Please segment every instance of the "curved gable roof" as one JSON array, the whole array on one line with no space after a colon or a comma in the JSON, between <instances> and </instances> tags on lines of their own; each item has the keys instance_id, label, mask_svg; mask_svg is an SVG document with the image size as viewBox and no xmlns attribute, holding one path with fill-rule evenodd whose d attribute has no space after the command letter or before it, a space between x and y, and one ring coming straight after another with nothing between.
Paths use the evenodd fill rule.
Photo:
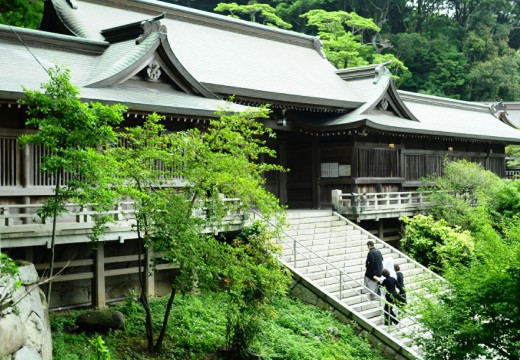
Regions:
<instances>
[{"instance_id":1,"label":"curved gable roof","mask_svg":"<svg viewBox=\"0 0 520 360\"><path fill-rule=\"evenodd\" d=\"M163 83L151 84L145 81L127 81L121 84L99 88L85 87L93 81L91 75L99 64L101 58L109 46L108 42L90 40L64 35L28 29L17 28L0 25L0 51L3 55L0 59L0 65L4 71L0 83L0 101L14 102L24 96L24 87L28 89L39 89L41 84L48 82L48 74L43 67L48 68L57 64L71 70L71 81L78 89L83 101L98 101L104 103L120 103L128 106L130 111L143 112L157 112L175 117L198 118L211 118L216 117L215 112L227 106L225 101L218 99L201 97L175 90L170 84ZM232 104L232 111L245 111L248 107Z\"/></svg>"},{"instance_id":2,"label":"curved gable roof","mask_svg":"<svg viewBox=\"0 0 520 360\"><path fill-rule=\"evenodd\" d=\"M161 71L165 72L176 86L188 94L200 95L209 98L218 99L218 97L197 81L184 67L179 61L171 49L165 30L159 24L155 27L160 31L154 31L144 34L137 40L131 39L111 44L101 57L91 74L91 78L86 86L91 87L101 87L114 86L122 83L131 77L135 75L144 68L154 62L159 66ZM124 34L126 29L121 29ZM104 31L109 32L111 29Z\"/></svg>"},{"instance_id":3,"label":"curved gable roof","mask_svg":"<svg viewBox=\"0 0 520 360\"><path fill-rule=\"evenodd\" d=\"M166 17L162 22L168 29L170 35L170 49L189 74L213 93L224 95L232 95L259 99L266 102L279 100L294 104L345 109L351 109L360 106L363 102L352 88L334 74L334 68L322 55L316 38L305 35L195 10L169 4L164 2L147 0L113 0L109 2L98 2L94 0L77 1L76 17L89 22L89 26L97 31L139 21L165 12ZM70 21L72 17L60 16L61 21ZM53 3L66 3L66 0L52 0ZM65 7L55 6L57 12Z\"/></svg>"},{"instance_id":4,"label":"curved gable roof","mask_svg":"<svg viewBox=\"0 0 520 360\"><path fill-rule=\"evenodd\" d=\"M341 78L351 84L364 98L365 103L361 106L349 113L349 115L370 114L374 114L386 112L391 113L400 118L417 121L416 117L406 106L398 94L395 82L391 76L389 70L385 67L391 63L386 63L346 69L341 69L335 72Z\"/></svg>"}]
</instances>

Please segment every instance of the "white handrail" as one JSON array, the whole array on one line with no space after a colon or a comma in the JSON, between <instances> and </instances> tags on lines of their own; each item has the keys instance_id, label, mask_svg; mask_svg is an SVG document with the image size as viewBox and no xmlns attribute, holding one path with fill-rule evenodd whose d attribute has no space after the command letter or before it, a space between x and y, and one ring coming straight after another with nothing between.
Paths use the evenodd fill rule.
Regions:
<instances>
[{"instance_id":1,"label":"white handrail","mask_svg":"<svg viewBox=\"0 0 520 360\"><path fill-rule=\"evenodd\" d=\"M443 282L446 282L446 280L436 273L421 264L407 255L399 251L398 249L391 247L393 252L398 254L400 257L404 258L409 262L414 263L414 265L420 268L437 279ZM367 235L370 239L376 243L385 247L389 247L385 242L374 235L368 231L361 227L356 225L346 218L337 212L333 212L333 214L338 216L341 220L346 221L349 225L356 226L363 234Z\"/></svg>"},{"instance_id":2,"label":"white handrail","mask_svg":"<svg viewBox=\"0 0 520 360\"><path fill-rule=\"evenodd\" d=\"M344 271L340 269L335 265L331 263L326 259L322 257L307 246L303 244L284 230L279 228L280 227L253 209L249 209L253 214L258 215L263 220L272 226L281 230L285 237L290 238L293 243L293 259L294 267L297 268L296 264L297 260L297 253L304 257L315 265L321 268L332 277L339 281L340 287L340 302L341 300L341 291L343 284L345 284L358 295L362 297L366 301L378 308L381 302L390 306L390 308L394 306L394 304L390 303L368 288L362 283L354 278ZM412 316L407 318L413 323L412 325L420 325ZM354 282L357 286L362 288L362 291L355 288L349 283ZM305 252L298 250L296 245L300 245L300 248L304 248ZM405 327L413 331L413 328L409 325L404 324ZM332 269L339 273L339 277L331 272ZM320 259L323 263L319 264L315 262L315 259ZM374 296L378 299L376 302L369 297ZM314 259L308 256L308 254L316 255ZM347 282L343 279L343 275L347 277L349 281ZM390 318L397 319L395 316L390 313ZM281 239L282 242L290 245L290 243Z\"/></svg>"}]
</instances>

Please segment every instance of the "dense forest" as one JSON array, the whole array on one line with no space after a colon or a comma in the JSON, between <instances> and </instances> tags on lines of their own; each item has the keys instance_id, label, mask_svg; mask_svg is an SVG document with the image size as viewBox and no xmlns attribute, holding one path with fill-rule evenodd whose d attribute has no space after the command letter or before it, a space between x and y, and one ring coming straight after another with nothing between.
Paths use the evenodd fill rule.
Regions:
<instances>
[{"instance_id":1,"label":"dense forest","mask_svg":"<svg viewBox=\"0 0 520 360\"><path fill-rule=\"evenodd\" d=\"M227 3L217 0L164 0L170 3L215 12L311 35L319 35L323 42L325 52L332 63L339 68L392 61L391 69L400 89L429 94L473 101L511 101L520 100L520 55L518 51L520 44L520 0L282 0L239 0ZM42 1L5 0L0 7L0 23L30 27L37 27L34 14L42 10Z\"/></svg>"}]
</instances>

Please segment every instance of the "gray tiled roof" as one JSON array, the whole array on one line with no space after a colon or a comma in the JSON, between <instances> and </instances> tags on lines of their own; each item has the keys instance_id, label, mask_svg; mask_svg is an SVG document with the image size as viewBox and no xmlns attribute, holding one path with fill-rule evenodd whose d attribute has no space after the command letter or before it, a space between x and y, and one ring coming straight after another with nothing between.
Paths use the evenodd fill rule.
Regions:
<instances>
[{"instance_id":1,"label":"gray tiled roof","mask_svg":"<svg viewBox=\"0 0 520 360\"><path fill-rule=\"evenodd\" d=\"M317 124L312 122L309 125L332 129L349 128L364 126L383 131L396 132L406 134L419 134L451 138L474 139L512 143L520 143L520 131L505 124L491 114L488 106L469 102L447 99L426 95L422 95L399 91L400 95L408 109L415 115L418 121L413 121L394 116L379 114L361 114L355 113L339 116L331 120Z\"/></svg>"},{"instance_id":2,"label":"gray tiled roof","mask_svg":"<svg viewBox=\"0 0 520 360\"><path fill-rule=\"evenodd\" d=\"M48 81L48 75L31 53L47 68L57 65L61 65L71 70L71 81L77 87L83 99L111 103L118 102L129 106L134 111L153 111L177 115L210 116L220 107L225 106L225 101L190 95L175 90L167 84L150 86L149 82L129 81L119 86L103 88L89 88L84 86L91 83L91 74L95 73L96 67L103 63L100 59L108 44L101 41L93 41L80 39L70 36L46 33L40 31L9 27L0 25L0 65L2 69L2 81L0 81L0 99L17 99L23 96L23 86L29 89L39 89L40 85ZM13 29L26 43L31 52L13 35ZM234 105L234 110L244 110L244 106ZM110 75L111 70L107 70Z\"/></svg>"},{"instance_id":3,"label":"gray tiled roof","mask_svg":"<svg viewBox=\"0 0 520 360\"><path fill-rule=\"evenodd\" d=\"M130 68L135 67L142 57L154 50L158 46L159 34L155 32L149 35L144 41L137 45L135 44L135 40L130 40L113 44L103 53L92 72L89 81L91 85L111 78L117 76L121 73Z\"/></svg>"},{"instance_id":4,"label":"gray tiled roof","mask_svg":"<svg viewBox=\"0 0 520 360\"><path fill-rule=\"evenodd\" d=\"M520 128L520 102L505 102L504 104L506 105L507 109L508 118L513 125L519 128Z\"/></svg>"},{"instance_id":5,"label":"gray tiled roof","mask_svg":"<svg viewBox=\"0 0 520 360\"><path fill-rule=\"evenodd\" d=\"M315 39L308 36L241 21L227 17L188 9L157 1L128 0L118 2L120 6L106 5L97 2L77 1L77 8L75 18L88 19L89 28L99 31L150 18L166 11L166 18L160 21L167 29L171 48L179 60L193 77L213 92L258 97L268 100L279 100L312 105L353 108L361 104L358 94L347 84L334 74L334 67L317 52L314 43ZM64 0L53 0L53 4L67 2Z\"/></svg>"}]
</instances>

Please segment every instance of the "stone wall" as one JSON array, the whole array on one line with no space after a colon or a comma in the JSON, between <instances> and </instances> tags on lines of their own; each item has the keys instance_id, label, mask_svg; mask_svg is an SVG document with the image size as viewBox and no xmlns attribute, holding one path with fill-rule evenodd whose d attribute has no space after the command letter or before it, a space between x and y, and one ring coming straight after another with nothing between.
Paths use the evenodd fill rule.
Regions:
<instances>
[{"instance_id":1,"label":"stone wall","mask_svg":"<svg viewBox=\"0 0 520 360\"><path fill-rule=\"evenodd\" d=\"M0 315L0 359L5 360L52 360L52 342L47 302L44 294L37 285L38 275L33 265L27 263L19 267L19 278L23 285L15 287L15 280L6 276L0 278L0 294L9 294L15 305L4 309Z\"/></svg>"}]
</instances>

